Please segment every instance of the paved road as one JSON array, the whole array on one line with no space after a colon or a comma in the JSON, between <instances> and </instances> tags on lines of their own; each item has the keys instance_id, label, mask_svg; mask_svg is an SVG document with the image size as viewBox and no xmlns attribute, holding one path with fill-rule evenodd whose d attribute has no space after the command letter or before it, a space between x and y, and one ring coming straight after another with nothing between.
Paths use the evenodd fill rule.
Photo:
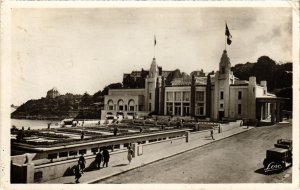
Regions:
<instances>
[{"instance_id":1,"label":"paved road","mask_svg":"<svg viewBox=\"0 0 300 190\"><path fill-rule=\"evenodd\" d=\"M255 128L251 130L231 137L193 150L170 158L165 159L149 165L100 181L99 183L257 183L261 182L268 183L274 183L279 182L290 183L292 178L291 173L293 169L290 168L283 172L278 174L266 175L262 172L262 163L265 156L266 149L274 147L276 140L280 138L292 139L292 129L291 124L279 125Z\"/></svg>"}]
</instances>

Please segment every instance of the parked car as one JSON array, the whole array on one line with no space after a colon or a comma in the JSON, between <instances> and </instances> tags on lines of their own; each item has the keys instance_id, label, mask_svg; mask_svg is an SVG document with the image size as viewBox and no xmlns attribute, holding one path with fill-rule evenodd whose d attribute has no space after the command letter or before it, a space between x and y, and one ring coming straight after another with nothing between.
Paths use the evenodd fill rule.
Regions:
<instances>
[{"instance_id":1,"label":"parked car","mask_svg":"<svg viewBox=\"0 0 300 190\"><path fill-rule=\"evenodd\" d=\"M266 151L266 157L263 162L265 172L280 171L282 171L291 166L292 166L292 140L284 139L279 139L275 145L274 144L275 148L270 149Z\"/></svg>"}]
</instances>

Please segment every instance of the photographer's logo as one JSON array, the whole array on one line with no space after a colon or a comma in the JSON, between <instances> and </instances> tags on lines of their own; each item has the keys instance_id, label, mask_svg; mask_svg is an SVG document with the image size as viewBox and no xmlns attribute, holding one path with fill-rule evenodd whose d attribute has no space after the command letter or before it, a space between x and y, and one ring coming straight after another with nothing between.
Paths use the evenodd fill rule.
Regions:
<instances>
[{"instance_id":1,"label":"photographer's logo","mask_svg":"<svg viewBox=\"0 0 300 190\"><path fill-rule=\"evenodd\" d=\"M281 170L282 169L282 165L275 162L270 162L265 170L265 172L274 171Z\"/></svg>"}]
</instances>

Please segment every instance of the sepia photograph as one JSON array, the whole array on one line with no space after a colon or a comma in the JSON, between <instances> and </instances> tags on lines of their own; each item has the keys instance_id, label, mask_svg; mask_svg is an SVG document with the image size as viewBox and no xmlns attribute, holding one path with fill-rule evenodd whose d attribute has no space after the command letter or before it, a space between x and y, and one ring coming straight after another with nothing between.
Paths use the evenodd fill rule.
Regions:
<instances>
[{"instance_id":1,"label":"sepia photograph","mask_svg":"<svg viewBox=\"0 0 300 190\"><path fill-rule=\"evenodd\" d=\"M292 170L299 152L293 149L295 119L299 122L299 113L294 113L293 79L295 72L294 30L295 8L291 6L251 6L247 7L227 6L185 6L95 7L71 7L50 8L40 7L12 8L10 12L10 86L8 115L9 119L8 133L2 133L10 144L7 148L10 159L4 160L9 172L10 184L74 184L120 184L260 184L291 185L300 182L299 171ZM296 183L294 175L298 175Z\"/></svg>"}]
</instances>

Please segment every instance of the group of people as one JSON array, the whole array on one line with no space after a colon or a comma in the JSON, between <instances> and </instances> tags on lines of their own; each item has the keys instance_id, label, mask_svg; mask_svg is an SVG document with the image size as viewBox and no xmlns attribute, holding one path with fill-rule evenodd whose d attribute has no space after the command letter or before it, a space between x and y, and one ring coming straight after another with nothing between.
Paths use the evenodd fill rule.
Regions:
<instances>
[{"instance_id":1,"label":"group of people","mask_svg":"<svg viewBox=\"0 0 300 190\"><path fill-rule=\"evenodd\" d=\"M100 168L101 163L103 160L103 165L102 167L106 166L107 168L110 156L109 152L105 147L102 151L100 148L100 150L96 155L95 160L96 166L99 170ZM84 156L84 154L82 154L79 158L78 163L75 167L73 171L73 172L75 176L75 183L79 183L79 180L84 172L86 162Z\"/></svg>"},{"instance_id":2,"label":"group of people","mask_svg":"<svg viewBox=\"0 0 300 190\"><path fill-rule=\"evenodd\" d=\"M108 164L110 156L109 152L105 147L102 151L100 148L100 151L96 154L95 159L96 168L99 169L101 168L101 162L103 162L102 167L108 167ZM79 183L79 179L80 179L84 171L86 162L84 157L83 155L85 154L81 154L81 155L79 158L78 163L75 167L73 171L75 176L75 183ZM127 156L128 164L130 164L133 157L134 153L130 146L128 148Z\"/></svg>"},{"instance_id":3,"label":"group of people","mask_svg":"<svg viewBox=\"0 0 300 190\"><path fill-rule=\"evenodd\" d=\"M99 169L101 168L101 164L103 161L102 167L108 167L108 163L110 158L109 150L108 152L107 148L102 149L96 154L95 159L96 168ZM84 156L84 154L82 154L79 159L78 162L73 171L75 176L75 183L79 183L79 180L84 172L86 162ZM134 152L129 145L128 150L127 158L130 165L131 162L134 154Z\"/></svg>"}]
</instances>

